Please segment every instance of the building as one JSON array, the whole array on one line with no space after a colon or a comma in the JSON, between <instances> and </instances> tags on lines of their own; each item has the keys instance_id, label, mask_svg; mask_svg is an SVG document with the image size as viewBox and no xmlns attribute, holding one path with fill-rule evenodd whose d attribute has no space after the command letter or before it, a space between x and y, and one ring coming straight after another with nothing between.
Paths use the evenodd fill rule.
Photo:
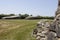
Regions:
<instances>
[{"instance_id":1,"label":"building","mask_svg":"<svg viewBox=\"0 0 60 40\"><path fill-rule=\"evenodd\" d=\"M18 16L9 16L5 17L2 17L2 19L18 19L20 17Z\"/></svg>"}]
</instances>

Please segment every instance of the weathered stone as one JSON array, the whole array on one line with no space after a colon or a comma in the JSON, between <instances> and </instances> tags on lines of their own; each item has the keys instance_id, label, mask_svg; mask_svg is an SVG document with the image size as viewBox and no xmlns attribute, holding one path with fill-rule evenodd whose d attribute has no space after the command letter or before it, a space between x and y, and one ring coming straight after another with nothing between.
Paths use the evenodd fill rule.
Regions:
<instances>
[{"instance_id":1,"label":"weathered stone","mask_svg":"<svg viewBox=\"0 0 60 40\"><path fill-rule=\"evenodd\" d=\"M56 32L56 24L55 23L51 23L49 29L51 31Z\"/></svg>"},{"instance_id":2,"label":"weathered stone","mask_svg":"<svg viewBox=\"0 0 60 40\"><path fill-rule=\"evenodd\" d=\"M55 30L57 34L57 37L60 37L60 14L58 15L57 15L55 19L56 19L55 22Z\"/></svg>"},{"instance_id":3,"label":"weathered stone","mask_svg":"<svg viewBox=\"0 0 60 40\"><path fill-rule=\"evenodd\" d=\"M49 32L47 36L48 37L47 40L57 40L56 37L57 36L56 33L52 32Z\"/></svg>"},{"instance_id":4,"label":"weathered stone","mask_svg":"<svg viewBox=\"0 0 60 40\"><path fill-rule=\"evenodd\" d=\"M38 31L37 29L34 29L33 34L36 35Z\"/></svg>"},{"instance_id":5,"label":"weathered stone","mask_svg":"<svg viewBox=\"0 0 60 40\"><path fill-rule=\"evenodd\" d=\"M60 0L58 0L58 6L57 10L55 14L57 14L55 16L59 15L60 13Z\"/></svg>"}]
</instances>

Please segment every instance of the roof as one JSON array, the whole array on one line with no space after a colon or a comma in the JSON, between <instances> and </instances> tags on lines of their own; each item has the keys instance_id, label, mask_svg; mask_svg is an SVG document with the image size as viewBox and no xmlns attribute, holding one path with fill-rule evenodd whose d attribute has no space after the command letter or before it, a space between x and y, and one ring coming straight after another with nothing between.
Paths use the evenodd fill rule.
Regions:
<instances>
[{"instance_id":1,"label":"roof","mask_svg":"<svg viewBox=\"0 0 60 40\"><path fill-rule=\"evenodd\" d=\"M2 19L9 18L13 18L18 17L20 16L8 16L6 17L2 17Z\"/></svg>"}]
</instances>

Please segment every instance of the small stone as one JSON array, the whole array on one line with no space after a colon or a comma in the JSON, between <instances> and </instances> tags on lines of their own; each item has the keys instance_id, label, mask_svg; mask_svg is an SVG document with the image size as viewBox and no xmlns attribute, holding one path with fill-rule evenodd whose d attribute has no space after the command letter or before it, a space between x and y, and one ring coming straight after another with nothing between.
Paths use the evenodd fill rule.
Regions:
<instances>
[{"instance_id":1,"label":"small stone","mask_svg":"<svg viewBox=\"0 0 60 40\"><path fill-rule=\"evenodd\" d=\"M37 34L38 30L36 28L33 30L33 34Z\"/></svg>"},{"instance_id":2,"label":"small stone","mask_svg":"<svg viewBox=\"0 0 60 40\"><path fill-rule=\"evenodd\" d=\"M38 36L37 35L36 40L40 40L40 36Z\"/></svg>"}]
</instances>

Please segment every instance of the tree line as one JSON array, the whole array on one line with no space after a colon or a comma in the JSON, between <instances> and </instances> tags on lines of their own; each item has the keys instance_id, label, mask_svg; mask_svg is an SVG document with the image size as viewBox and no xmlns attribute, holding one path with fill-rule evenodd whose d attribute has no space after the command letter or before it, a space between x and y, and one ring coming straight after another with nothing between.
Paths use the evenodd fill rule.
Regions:
<instances>
[{"instance_id":1,"label":"tree line","mask_svg":"<svg viewBox=\"0 0 60 40\"><path fill-rule=\"evenodd\" d=\"M18 17L12 18L13 19L54 19L54 17L52 15L51 17L47 16L35 16L27 14L19 14ZM4 17L16 16L15 14L7 14L9 15L5 14L0 14L0 19L2 19Z\"/></svg>"}]
</instances>

